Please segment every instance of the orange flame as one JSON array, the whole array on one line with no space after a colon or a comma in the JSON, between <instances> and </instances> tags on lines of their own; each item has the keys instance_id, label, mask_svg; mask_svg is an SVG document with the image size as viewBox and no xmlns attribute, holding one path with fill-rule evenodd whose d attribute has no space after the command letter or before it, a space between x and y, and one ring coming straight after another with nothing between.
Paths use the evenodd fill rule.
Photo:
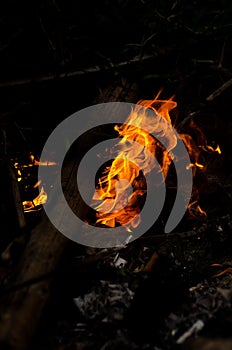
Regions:
<instances>
[{"instance_id":1,"label":"orange flame","mask_svg":"<svg viewBox=\"0 0 232 350\"><path fill-rule=\"evenodd\" d=\"M118 224L126 226L127 231L130 232L140 224L140 209L138 204L139 200L146 194L146 185L141 177L140 170L141 168L145 177L155 166L154 160L158 153L161 155L162 170L165 178L167 176L168 170L172 160L172 156L170 152L177 144L177 139L169 130L172 126L169 111L176 107L177 103L171 99L163 101L158 99L159 93L154 100L147 100L139 101L135 108L131 112L125 124L119 126L115 126L115 130L117 131L121 138L118 144L120 150L110 166L106 168L99 180L97 188L92 201L97 201L101 200L101 204L94 206L97 211L97 218L96 223L114 227ZM150 135L155 132L164 134L168 141L168 146L165 150L162 145ZM154 111L158 117L156 122L146 113L142 107L148 108ZM133 194L129 193L133 186ZM129 194L125 201L125 193Z\"/></svg>"},{"instance_id":2,"label":"orange flame","mask_svg":"<svg viewBox=\"0 0 232 350\"><path fill-rule=\"evenodd\" d=\"M17 171L18 178L17 179L19 183L22 179L22 174L19 168Z\"/></svg>"},{"instance_id":3,"label":"orange flame","mask_svg":"<svg viewBox=\"0 0 232 350\"><path fill-rule=\"evenodd\" d=\"M206 151L216 152L216 153L220 154L222 153L219 145L218 144L215 150L212 146L205 144L207 145L202 145L204 146L200 145L199 147Z\"/></svg>"},{"instance_id":4,"label":"orange flame","mask_svg":"<svg viewBox=\"0 0 232 350\"><path fill-rule=\"evenodd\" d=\"M41 180L37 181L37 182L33 187L33 188L37 188L41 183Z\"/></svg>"},{"instance_id":5,"label":"orange flame","mask_svg":"<svg viewBox=\"0 0 232 350\"><path fill-rule=\"evenodd\" d=\"M202 209L198 203L198 201L196 200L192 202L191 202L188 207L190 214L192 214L194 216L201 216L206 217L207 215L207 213Z\"/></svg>"},{"instance_id":6,"label":"orange flame","mask_svg":"<svg viewBox=\"0 0 232 350\"><path fill-rule=\"evenodd\" d=\"M18 182L24 180L24 176L25 171L29 171L24 169L30 168L36 166L53 166L57 165L57 163L52 161L43 161L36 160L35 156L31 153L30 152L29 158L29 162L26 164L22 164L22 165L17 162L14 163L14 166L17 172L17 178ZM47 194L44 189L44 187L42 187L40 192L38 196L31 201L23 201L22 205L23 205L24 212L28 212L36 210L38 210L41 205L46 203L47 201ZM34 189L38 187L41 183L41 180L38 180L33 187ZM28 185L26 183L25 188L28 188ZM26 179L28 175L28 172L26 176L25 176Z\"/></svg>"},{"instance_id":7,"label":"orange flame","mask_svg":"<svg viewBox=\"0 0 232 350\"><path fill-rule=\"evenodd\" d=\"M39 195L31 201L23 201L23 206L24 212L28 212L33 211L38 209L37 207L41 205L46 203L47 201L47 194L44 190L44 188L42 185Z\"/></svg>"},{"instance_id":8,"label":"orange flame","mask_svg":"<svg viewBox=\"0 0 232 350\"><path fill-rule=\"evenodd\" d=\"M99 180L93 199L93 206L97 212L96 217L96 223L113 227L117 225L123 225L129 233L140 224L140 209L138 204L141 198L144 198L146 194L146 185L141 176L140 169L143 169L144 176L152 170L155 166L154 159L157 158L161 166L164 177L166 179L172 160L172 149L174 149L177 143L176 137L171 131L172 127L172 123L169 112L177 106L173 99L163 100L158 99L161 92L152 100L141 100L131 112L124 125L114 127L121 138L118 144L120 150L110 166L106 167ZM194 177L198 169L204 170L205 166L200 159L201 153L201 149L208 152L216 152L221 155L219 144L215 149L211 146L207 145L204 134L198 126L191 119L190 126L197 134L197 140L188 134L181 133L179 134L187 149L191 162L187 168L192 168ZM192 202L188 207L190 214L206 217L206 213L198 203L198 189L193 190ZM161 143L150 135L155 133L157 134L161 133L165 138L168 145L165 150ZM141 106L153 110L157 116L157 120L151 119ZM132 187L133 193L129 194ZM125 198L125 193L129 195Z\"/></svg>"}]
</instances>

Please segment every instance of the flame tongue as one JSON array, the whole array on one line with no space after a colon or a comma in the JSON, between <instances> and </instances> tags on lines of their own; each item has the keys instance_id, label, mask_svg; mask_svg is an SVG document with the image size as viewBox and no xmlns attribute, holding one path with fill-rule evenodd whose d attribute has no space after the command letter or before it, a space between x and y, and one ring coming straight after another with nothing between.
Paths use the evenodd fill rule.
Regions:
<instances>
[{"instance_id":1,"label":"flame tongue","mask_svg":"<svg viewBox=\"0 0 232 350\"><path fill-rule=\"evenodd\" d=\"M47 194L44 190L44 187L41 187L41 189L39 195L31 201L23 201L23 208L25 212L31 211L35 210L35 208L41 205L46 203L47 201Z\"/></svg>"},{"instance_id":2,"label":"flame tongue","mask_svg":"<svg viewBox=\"0 0 232 350\"><path fill-rule=\"evenodd\" d=\"M169 171L170 166L173 160L181 163L181 156L174 155L178 140L177 135L174 131L169 113L178 104L172 100L158 100L159 95L153 100L147 100L139 101L135 108L131 112L124 125L114 127L121 139L117 146L118 151L110 167L106 168L99 180L95 195L93 197L93 207L97 210L96 217L96 223L106 225L112 227L119 225L124 225L129 232L140 224L140 212L144 203L146 192L146 185L145 178L157 165L156 159L160 166L156 171L162 171L165 180ZM214 147L207 145L204 135L200 128L191 121L191 126L198 135L196 142L189 134L179 134L180 137L188 151L189 156L185 168L187 170L191 169L193 176L196 176L197 168L200 172L206 168L201 157L201 149L208 152L214 152L221 153L220 146ZM197 212L204 216L207 214L202 210L198 204L198 189L194 188L192 195L192 204L189 205L190 214L196 206ZM101 203L95 205L95 201L101 201ZM189 158L192 159L188 165Z\"/></svg>"},{"instance_id":3,"label":"flame tongue","mask_svg":"<svg viewBox=\"0 0 232 350\"><path fill-rule=\"evenodd\" d=\"M28 189L31 189L33 194L34 192L32 188L35 189L39 187L41 183L41 180L39 180L33 185L30 184L35 177L34 175L33 177L33 172L37 167L38 166L47 166L52 167L57 165L55 162L51 161L44 161L42 162L36 159L34 155L30 153L28 162L22 165L17 162L14 163L14 166L17 171L18 179L19 182L25 182L25 188L29 193ZM46 192L45 191L44 186L41 186L41 188L39 194L32 200L27 200L23 201L22 205L23 205L24 212L28 212L35 211L42 208L40 207L47 202L48 196Z\"/></svg>"},{"instance_id":4,"label":"flame tongue","mask_svg":"<svg viewBox=\"0 0 232 350\"><path fill-rule=\"evenodd\" d=\"M93 202L100 200L101 203L94 206L97 211L97 218L96 223L113 227L117 225L124 225L128 231L138 226L140 222L141 199L146 195L146 183L144 178L156 165L155 157L160 153L163 174L166 178L172 159L170 152L176 145L177 139L169 129L172 129L169 113L170 109L175 107L176 103L171 100L167 101L162 101L156 100L140 101L132 111L129 116L124 125L114 127L121 139L118 143L118 152L110 167L106 168L99 180L97 188L93 198ZM161 144L149 134L155 134L165 137L167 149L163 149ZM143 176L140 174L142 169Z\"/></svg>"}]
</instances>

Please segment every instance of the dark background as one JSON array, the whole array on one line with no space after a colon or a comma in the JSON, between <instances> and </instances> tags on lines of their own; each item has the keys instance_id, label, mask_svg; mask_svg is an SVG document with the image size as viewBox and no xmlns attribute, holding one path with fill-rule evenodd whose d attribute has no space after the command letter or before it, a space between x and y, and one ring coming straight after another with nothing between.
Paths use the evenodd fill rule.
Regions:
<instances>
[{"instance_id":1,"label":"dark background","mask_svg":"<svg viewBox=\"0 0 232 350\"><path fill-rule=\"evenodd\" d=\"M147 0L83 1L48 0L22 1L9 0L0 3L0 127L7 131L7 156L13 159L21 154L27 154L31 151L39 153L48 135L59 122L78 110L99 102L107 102L108 91L118 88L124 89L124 84L135 88L135 93L121 94L118 100L136 102L141 99L151 99L163 88L161 98L169 98L174 95L178 104L175 112L172 116L177 124L192 115L204 133L208 144L214 147L219 144L223 154L211 162L206 174L218 178L212 184L211 192L206 203L210 209L213 217L229 212L224 197L231 197L231 143L232 133L231 110L232 84L211 101L206 98L232 78L232 0L201 0L191 1L185 0L151 1ZM155 302L152 294L156 288L150 289L149 281L145 294L151 290L144 310L141 302L142 317L137 317L148 326L147 309L152 317L163 304L158 301L168 301L171 295L179 297L182 280L176 283L175 276L168 275L164 288L161 282ZM57 311L49 325L56 325L55 345L59 342L60 332L65 326L64 313L68 320L73 311L73 306L63 300L63 291L55 291L52 312ZM94 283L92 271L84 271L80 278L86 279L86 284ZM186 252L198 259L194 243ZM68 273L69 283L73 287L72 271ZM46 330L42 329L45 344L47 344ZM203 251L200 263L205 260L205 251ZM63 275L59 283L67 282ZM174 292L169 292L170 285L174 286ZM67 339L71 333L68 323ZM186 247L182 244L180 256ZM159 281L165 280L161 272ZM222 191L226 196L218 196ZM172 271L169 264L167 270ZM196 275L201 277L197 269ZM75 294L75 289L69 293Z\"/></svg>"},{"instance_id":2,"label":"dark background","mask_svg":"<svg viewBox=\"0 0 232 350\"><path fill-rule=\"evenodd\" d=\"M227 89L220 97L211 102L206 101L207 96L232 77L232 22L232 4L230 0L218 1L148 1L144 0L112 1L75 1L44 0L40 1L2 2L0 6L0 118L5 123L16 121L20 127L31 127L35 129L51 129L72 113L97 101L101 91L121 84L122 79L127 79L138 87L137 95L132 97L131 102L135 102L139 99L153 98L160 88L164 88L162 98L168 98L174 95L178 105L179 121L190 113L199 112L205 115L203 119L209 126L209 142L220 143L223 150L230 148L229 140L231 135L230 108L231 89Z\"/></svg>"}]
</instances>

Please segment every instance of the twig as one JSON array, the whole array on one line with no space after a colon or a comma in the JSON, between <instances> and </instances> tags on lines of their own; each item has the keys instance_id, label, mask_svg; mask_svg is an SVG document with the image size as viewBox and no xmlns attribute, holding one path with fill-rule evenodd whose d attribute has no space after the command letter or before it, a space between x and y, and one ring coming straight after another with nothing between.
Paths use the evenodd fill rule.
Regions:
<instances>
[{"instance_id":1,"label":"twig","mask_svg":"<svg viewBox=\"0 0 232 350\"><path fill-rule=\"evenodd\" d=\"M76 70L67 72L60 73L54 72L56 73L49 73L46 75L42 75L40 76L23 79L6 81L0 83L0 88L5 88L28 85L35 83L41 83L51 81L57 79L72 78L81 76L92 73L98 73L111 70L125 67L130 65L147 61L155 57L152 55L147 55L142 58L138 56L137 56L130 60L121 62L111 66L107 66L103 68L97 65L92 67L80 70Z\"/></svg>"},{"instance_id":2,"label":"twig","mask_svg":"<svg viewBox=\"0 0 232 350\"><path fill-rule=\"evenodd\" d=\"M206 101L210 102L214 100L214 99L220 95L227 89L231 86L232 86L232 78L231 78L220 87L211 94L206 98Z\"/></svg>"},{"instance_id":3,"label":"twig","mask_svg":"<svg viewBox=\"0 0 232 350\"><path fill-rule=\"evenodd\" d=\"M226 40L224 40L220 56L220 58L219 62L218 67L221 68L223 64L225 54Z\"/></svg>"},{"instance_id":4,"label":"twig","mask_svg":"<svg viewBox=\"0 0 232 350\"><path fill-rule=\"evenodd\" d=\"M208 67L210 68L208 69L214 70L212 71L216 71L220 73L224 73L222 74L229 76L227 77L231 77L232 76L232 72L228 69L221 66L216 65L212 65Z\"/></svg>"},{"instance_id":5,"label":"twig","mask_svg":"<svg viewBox=\"0 0 232 350\"><path fill-rule=\"evenodd\" d=\"M45 26L41 17L39 15L39 20L41 28L42 31L45 36L46 37L50 47L53 53L56 51L56 47L55 44L54 44L46 30Z\"/></svg>"}]
</instances>

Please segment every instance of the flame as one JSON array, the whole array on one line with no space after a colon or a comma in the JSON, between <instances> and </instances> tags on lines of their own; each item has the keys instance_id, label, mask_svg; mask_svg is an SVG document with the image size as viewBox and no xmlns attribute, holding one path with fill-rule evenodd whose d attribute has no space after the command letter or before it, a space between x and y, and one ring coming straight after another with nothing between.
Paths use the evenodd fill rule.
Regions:
<instances>
[{"instance_id":1,"label":"flame","mask_svg":"<svg viewBox=\"0 0 232 350\"><path fill-rule=\"evenodd\" d=\"M37 182L33 187L33 188L37 188L41 183L41 180L37 181Z\"/></svg>"},{"instance_id":2,"label":"flame","mask_svg":"<svg viewBox=\"0 0 232 350\"><path fill-rule=\"evenodd\" d=\"M216 153L220 154L222 153L219 145L216 145L218 146L214 149L212 146L205 144L207 145L200 145L199 147L206 151L216 152Z\"/></svg>"},{"instance_id":3,"label":"flame","mask_svg":"<svg viewBox=\"0 0 232 350\"><path fill-rule=\"evenodd\" d=\"M219 145L217 145L217 147L214 151L218 153L219 154L221 154L222 153Z\"/></svg>"},{"instance_id":4,"label":"flame","mask_svg":"<svg viewBox=\"0 0 232 350\"><path fill-rule=\"evenodd\" d=\"M16 169L18 182L24 183L24 188L28 191L29 187L30 188L36 189L41 184L41 180L38 180L34 185L30 185L27 181L28 178L32 178L31 173L30 171L34 166L54 166L58 164L56 162L47 160L48 161L41 161L37 160L32 152L29 155L29 160L30 161L25 164L21 164L17 161L18 162L14 162L14 168ZM35 198L33 200L23 201L22 205L23 205L24 212L28 212L40 209L41 205L46 203L47 201L47 194L45 191L43 186L42 185L39 195ZM26 168L30 168L30 170L29 169Z\"/></svg>"},{"instance_id":5,"label":"flame","mask_svg":"<svg viewBox=\"0 0 232 350\"><path fill-rule=\"evenodd\" d=\"M177 145L177 138L171 131L172 127L172 123L169 112L177 106L177 102L173 101L173 97L167 100L158 99L161 92L152 100L143 100L139 101L126 120L125 124L114 126L121 139L118 143L118 153L110 166L107 166L99 178L93 198L93 206L96 211L96 224L100 224L112 227L119 225L123 225L129 233L140 224L140 209L139 204L140 199L145 197L146 193L146 185L139 169L143 169L144 178L156 166L153 159L158 159L161 166L164 178L166 178L173 159L171 150ZM179 133L179 134L187 149L191 162L186 169L192 168L193 178L199 170L205 170L205 165L201 153L201 149L208 152L216 152L222 154L218 144L216 149L211 146L207 145L205 137L202 131L192 119L189 126L196 134L196 140L190 134ZM205 211L201 208L198 202L199 196L198 189L193 189L192 201L188 207L190 214L203 217L207 216ZM167 145L166 149L150 134L160 134L164 137ZM142 107L148 108L155 112L157 119L151 119Z\"/></svg>"},{"instance_id":6,"label":"flame","mask_svg":"<svg viewBox=\"0 0 232 350\"><path fill-rule=\"evenodd\" d=\"M197 168L202 168L200 169L204 168L204 165L201 164L197 162L196 161L195 166L199 167Z\"/></svg>"},{"instance_id":7,"label":"flame","mask_svg":"<svg viewBox=\"0 0 232 350\"><path fill-rule=\"evenodd\" d=\"M194 163L191 163L187 166L186 167L187 170L194 167L199 167L197 168L203 169L204 167L205 166L197 162Z\"/></svg>"},{"instance_id":8,"label":"flame","mask_svg":"<svg viewBox=\"0 0 232 350\"><path fill-rule=\"evenodd\" d=\"M17 179L19 183L22 179L22 174L19 168L17 171L18 178Z\"/></svg>"},{"instance_id":9,"label":"flame","mask_svg":"<svg viewBox=\"0 0 232 350\"><path fill-rule=\"evenodd\" d=\"M207 216L207 213L202 209L201 209L200 205L197 205L197 211L201 214L199 215Z\"/></svg>"},{"instance_id":10,"label":"flame","mask_svg":"<svg viewBox=\"0 0 232 350\"><path fill-rule=\"evenodd\" d=\"M191 119L189 124L190 130L196 134L194 139L188 134L179 134L185 145L188 151L190 158L192 162L185 168L188 169L192 168L193 174L193 178L194 180L198 170L199 171L203 171L206 169L207 165L203 156L201 150L208 153L216 153L221 154L221 150L219 145L215 148L207 144L206 138L202 131L196 123ZM199 197L199 182L197 186L193 185L193 191L191 201L188 207L189 213L193 216L197 216L206 217L207 213L203 210L201 208L198 203Z\"/></svg>"},{"instance_id":11,"label":"flame","mask_svg":"<svg viewBox=\"0 0 232 350\"><path fill-rule=\"evenodd\" d=\"M29 212L37 209L39 209L35 207L37 207L41 205L46 203L47 201L47 194L44 190L44 188L42 185L40 192L38 196L31 201L23 201L23 206L24 212Z\"/></svg>"},{"instance_id":12,"label":"flame","mask_svg":"<svg viewBox=\"0 0 232 350\"><path fill-rule=\"evenodd\" d=\"M17 162L14 163L14 166L16 169L25 168L36 166L56 166L57 164L56 162L47 160L43 161L38 161L32 153L29 155L29 160L30 162L26 164L21 165Z\"/></svg>"},{"instance_id":13,"label":"flame","mask_svg":"<svg viewBox=\"0 0 232 350\"><path fill-rule=\"evenodd\" d=\"M194 216L202 216L206 217L207 215L207 213L202 209L198 203L198 201L196 200L194 201L192 201L188 206L189 212Z\"/></svg>"},{"instance_id":14,"label":"flame","mask_svg":"<svg viewBox=\"0 0 232 350\"><path fill-rule=\"evenodd\" d=\"M177 103L171 99L167 100L158 100L159 93L154 100L147 100L139 101L135 108L131 112L124 125L114 127L121 138L118 144L119 150L111 165L106 168L98 182L97 188L93 198L93 202L101 200L101 203L95 206L97 213L96 223L114 227L118 224L125 226L128 232L132 232L134 228L138 226L140 222L140 209L138 204L139 200L146 194L146 184L141 176L140 169L143 169L144 176L157 166L154 160L159 152L161 155L162 171L165 178L172 160L172 156L170 152L177 144L177 138L173 136L169 128L171 128L171 119L169 113L170 110L176 107ZM168 141L168 148L164 150L162 145L149 134L155 133L162 133ZM155 122L145 111L143 107L149 108L156 113L158 120ZM133 187L133 193L130 192Z\"/></svg>"}]
</instances>

